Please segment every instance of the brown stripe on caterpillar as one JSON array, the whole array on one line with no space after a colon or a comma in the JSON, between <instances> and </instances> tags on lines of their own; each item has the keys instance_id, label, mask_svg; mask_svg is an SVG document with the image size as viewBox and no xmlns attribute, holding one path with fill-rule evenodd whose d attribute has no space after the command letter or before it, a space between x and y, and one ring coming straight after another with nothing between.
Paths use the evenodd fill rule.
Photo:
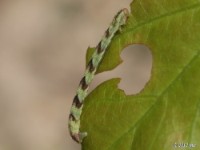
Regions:
<instances>
[{"instance_id":1,"label":"brown stripe on caterpillar","mask_svg":"<svg viewBox=\"0 0 200 150\"><path fill-rule=\"evenodd\" d=\"M80 143L80 134L75 133L74 135L71 131L70 134L73 140L74 140L78 143Z\"/></svg>"},{"instance_id":2,"label":"brown stripe on caterpillar","mask_svg":"<svg viewBox=\"0 0 200 150\"><path fill-rule=\"evenodd\" d=\"M72 139L74 140L78 143L80 143L80 141L79 134L75 135L73 135L71 134Z\"/></svg>"},{"instance_id":3,"label":"brown stripe on caterpillar","mask_svg":"<svg viewBox=\"0 0 200 150\"><path fill-rule=\"evenodd\" d=\"M95 70L95 68L93 64L92 59L90 59L90 60L87 67L91 73Z\"/></svg>"},{"instance_id":4,"label":"brown stripe on caterpillar","mask_svg":"<svg viewBox=\"0 0 200 150\"><path fill-rule=\"evenodd\" d=\"M71 121L76 121L76 118L73 116L74 115L70 113L69 118L73 120Z\"/></svg>"},{"instance_id":5,"label":"brown stripe on caterpillar","mask_svg":"<svg viewBox=\"0 0 200 150\"><path fill-rule=\"evenodd\" d=\"M115 15L113 20L115 21L119 15L122 11L123 10L125 9L123 9L120 11Z\"/></svg>"},{"instance_id":6,"label":"brown stripe on caterpillar","mask_svg":"<svg viewBox=\"0 0 200 150\"><path fill-rule=\"evenodd\" d=\"M77 95L74 97L73 103L77 108L81 108L82 104L83 105L82 101L81 103Z\"/></svg>"},{"instance_id":7,"label":"brown stripe on caterpillar","mask_svg":"<svg viewBox=\"0 0 200 150\"><path fill-rule=\"evenodd\" d=\"M101 47L101 43L100 41L96 48L97 50L98 55L99 54L103 52L103 49Z\"/></svg>"},{"instance_id":8,"label":"brown stripe on caterpillar","mask_svg":"<svg viewBox=\"0 0 200 150\"><path fill-rule=\"evenodd\" d=\"M85 76L81 79L80 84L83 90L87 89L88 87L88 85L85 80Z\"/></svg>"},{"instance_id":9,"label":"brown stripe on caterpillar","mask_svg":"<svg viewBox=\"0 0 200 150\"><path fill-rule=\"evenodd\" d=\"M105 33L105 37L108 38L110 35L109 28L108 28Z\"/></svg>"}]
</instances>

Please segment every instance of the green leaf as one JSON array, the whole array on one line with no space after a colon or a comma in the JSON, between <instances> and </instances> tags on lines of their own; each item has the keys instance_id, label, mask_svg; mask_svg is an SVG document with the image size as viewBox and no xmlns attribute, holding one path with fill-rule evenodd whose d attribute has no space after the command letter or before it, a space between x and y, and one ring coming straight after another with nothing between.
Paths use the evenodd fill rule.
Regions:
<instances>
[{"instance_id":1,"label":"green leaf","mask_svg":"<svg viewBox=\"0 0 200 150\"><path fill-rule=\"evenodd\" d=\"M120 81L119 79L111 79L103 83L90 93L86 99L81 120L81 131L87 131L88 135L84 140L82 146L82 150L170 150L177 149L174 144L184 143L197 144L193 149L200 149L200 68L200 0L134 0L131 4L131 14L127 24L123 29L122 32L117 34L114 38L106 53L104 58L98 69L98 73L112 69L116 67L121 63L120 54L125 47L132 44L144 44L150 49L153 57L153 65L150 80L141 92L135 95L127 95L120 89L117 86ZM92 48L88 52L87 62L91 56Z\"/></svg>"}]
</instances>

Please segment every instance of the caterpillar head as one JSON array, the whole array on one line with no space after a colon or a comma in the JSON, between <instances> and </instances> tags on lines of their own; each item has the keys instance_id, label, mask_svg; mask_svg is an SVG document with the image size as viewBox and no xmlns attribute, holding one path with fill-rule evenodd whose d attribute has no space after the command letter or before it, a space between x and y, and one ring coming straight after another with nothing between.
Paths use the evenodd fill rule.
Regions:
<instances>
[{"instance_id":1,"label":"caterpillar head","mask_svg":"<svg viewBox=\"0 0 200 150\"><path fill-rule=\"evenodd\" d=\"M128 19L129 13L128 9L124 8L125 9L120 10L115 17L115 19L119 25L120 26L125 25Z\"/></svg>"}]
</instances>

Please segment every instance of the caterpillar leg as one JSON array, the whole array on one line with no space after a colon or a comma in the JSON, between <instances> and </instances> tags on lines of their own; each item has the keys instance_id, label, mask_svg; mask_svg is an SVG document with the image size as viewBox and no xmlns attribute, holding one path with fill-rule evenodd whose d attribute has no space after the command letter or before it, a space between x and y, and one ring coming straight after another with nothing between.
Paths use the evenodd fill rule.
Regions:
<instances>
[{"instance_id":1,"label":"caterpillar leg","mask_svg":"<svg viewBox=\"0 0 200 150\"><path fill-rule=\"evenodd\" d=\"M82 140L87 136L87 132L81 132L77 133L71 134L72 139L76 141L78 143L82 143Z\"/></svg>"},{"instance_id":2,"label":"caterpillar leg","mask_svg":"<svg viewBox=\"0 0 200 150\"><path fill-rule=\"evenodd\" d=\"M80 132L80 118L77 119L74 117L75 116L71 114L69 117L69 128L70 134L73 140L75 140L77 143L81 143L84 137L85 138L87 136L87 132Z\"/></svg>"}]
</instances>

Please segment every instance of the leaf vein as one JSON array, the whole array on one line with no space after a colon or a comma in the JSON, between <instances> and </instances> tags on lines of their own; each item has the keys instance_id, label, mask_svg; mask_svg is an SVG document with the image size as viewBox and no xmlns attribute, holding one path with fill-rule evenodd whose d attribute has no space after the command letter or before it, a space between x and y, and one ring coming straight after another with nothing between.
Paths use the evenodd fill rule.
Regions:
<instances>
[{"instance_id":1,"label":"leaf vein","mask_svg":"<svg viewBox=\"0 0 200 150\"><path fill-rule=\"evenodd\" d=\"M156 17L150 19L146 21L140 23L134 27L132 28L130 28L124 32L124 34L129 33L131 31L137 30L136 29L148 24L159 20L164 18L167 17L173 16L173 15L186 12L186 11L190 11L196 9L198 9L200 6L200 2L197 3L187 7L183 8L173 11L166 13Z\"/></svg>"},{"instance_id":2,"label":"leaf vein","mask_svg":"<svg viewBox=\"0 0 200 150\"><path fill-rule=\"evenodd\" d=\"M130 127L128 131L127 131L123 134L120 136L119 137L119 138L115 140L116 141L112 143L114 144L110 144L112 145L107 148L108 149L109 149L118 141L125 135L135 128L146 116L147 118L147 114L148 114L152 111L156 104L156 103L160 102L157 100L164 95L172 85L172 84L180 78L183 73L184 72L185 72L189 65L198 58L200 53L198 51L191 59L183 68L182 70L175 78L166 88L161 94L157 96L157 99L151 106L143 115L134 125ZM132 143L134 143L133 141Z\"/></svg>"}]
</instances>

